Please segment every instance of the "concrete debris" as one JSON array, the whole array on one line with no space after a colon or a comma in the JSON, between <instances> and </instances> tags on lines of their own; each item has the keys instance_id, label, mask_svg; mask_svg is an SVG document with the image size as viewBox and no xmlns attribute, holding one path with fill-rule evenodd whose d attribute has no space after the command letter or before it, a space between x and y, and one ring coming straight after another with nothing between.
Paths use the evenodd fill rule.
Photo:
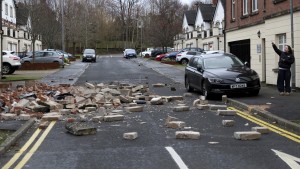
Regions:
<instances>
[{"instance_id":1,"label":"concrete debris","mask_svg":"<svg viewBox=\"0 0 300 169\"><path fill-rule=\"evenodd\" d=\"M135 106L131 107L125 107L125 110L128 112L143 112L143 106Z\"/></svg>"},{"instance_id":2,"label":"concrete debris","mask_svg":"<svg viewBox=\"0 0 300 169\"><path fill-rule=\"evenodd\" d=\"M235 125L235 121L233 120L222 120L222 125L226 127L231 127Z\"/></svg>"},{"instance_id":3,"label":"concrete debris","mask_svg":"<svg viewBox=\"0 0 300 169\"><path fill-rule=\"evenodd\" d=\"M227 105L209 105L210 110L227 110Z\"/></svg>"},{"instance_id":4,"label":"concrete debris","mask_svg":"<svg viewBox=\"0 0 300 169\"><path fill-rule=\"evenodd\" d=\"M173 111L175 112L179 112L188 111L190 110L190 107L188 106L181 105L183 106L179 106L173 107Z\"/></svg>"},{"instance_id":5,"label":"concrete debris","mask_svg":"<svg viewBox=\"0 0 300 169\"><path fill-rule=\"evenodd\" d=\"M162 97L158 97L156 98L152 98L150 102L152 105L163 105L164 103L164 99L163 101Z\"/></svg>"},{"instance_id":6,"label":"concrete debris","mask_svg":"<svg viewBox=\"0 0 300 169\"><path fill-rule=\"evenodd\" d=\"M234 110L226 110L218 109L217 111L217 115L222 116L235 116L236 115L236 111Z\"/></svg>"},{"instance_id":7,"label":"concrete debris","mask_svg":"<svg viewBox=\"0 0 300 169\"><path fill-rule=\"evenodd\" d=\"M192 97L193 96L192 93L185 93L184 92L183 97Z\"/></svg>"},{"instance_id":8,"label":"concrete debris","mask_svg":"<svg viewBox=\"0 0 300 169\"><path fill-rule=\"evenodd\" d=\"M227 103L228 100L227 95L222 95L222 102Z\"/></svg>"},{"instance_id":9,"label":"concrete debris","mask_svg":"<svg viewBox=\"0 0 300 169\"><path fill-rule=\"evenodd\" d=\"M185 122L181 121L171 121L169 122L168 122L166 126L169 128L178 129L184 128L185 126Z\"/></svg>"},{"instance_id":10,"label":"concrete debris","mask_svg":"<svg viewBox=\"0 0 300 169\"><path fill-rule=\"evenodd\" d=\"M266 127L252 127L252 131L254 131L258 132L262 134L266 134L270 132L270 130Z\"/></svg>"},{"instance_id":11,"label":"concrete debris","mask_svg":"<svg viewBox=\"0 0 300 169\"><path fill-rule=\"evenodd\" d=\"M190 131L176 131L175 135L176 137L176 139L200 139L200 132Z\"/></svg>"},{"instance_id":12,"label":"concrete debris","mask_svg":"<svg viewBox=\"0 0 300 169\"><path fill-rule=\"evenodd\" d=\"M166 85L167 84L158 83L156 84L152 84L152 86L156 88L161 87L165 87Z\"/></svg>"},{"instance_id":13,"label":"concrete debris","mask_svg":"<svg viewBox=\"0 0 300 169\"><path fill-rule=\"evenodd\" d=\"M234 138L240 140L256 140L261 138L261 133L254 131L244 131L240 132L234 132Z\"/></svg>"},{"instance_id":14,"label":"concrete debris","mask_svg":"<svg viewBox=\"0 0 300 169\"><path fill-rule=\"evenodd\" d=\"M69 133L70 133L77 136L87 135L91 135L96 134L97 130L97 128L93 125L89 123L83 122L76 122L72 123L66 123L65 127Z\"/></svg>"},{"instance_id":15,"label":"concrete debris","mask_svg":"<svg viewBox=\"0 0 300 169\"><path fill-rule=\"evenodd\" d=\"M127 140L134 140L138 138L138 133L136 132L128 132L130 133L125 133L123 134L123 138Z\"/></svg>"}]
</instances>

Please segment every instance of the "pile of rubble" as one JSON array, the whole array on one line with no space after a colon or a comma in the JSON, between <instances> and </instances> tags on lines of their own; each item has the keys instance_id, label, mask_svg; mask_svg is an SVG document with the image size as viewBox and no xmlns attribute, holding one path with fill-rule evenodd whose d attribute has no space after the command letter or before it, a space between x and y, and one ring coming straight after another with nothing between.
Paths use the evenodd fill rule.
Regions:
<instances>
[{"instance_id":1,"label":"pile of rubble","mask_svg":"<svg viewBox=\"0 0 300 169\"><path fill-rule=\"evenodd\" d=\"M96 134L97 130L95 123L120 121L124 120L124 113L143 112L144 104L157 105L162 105L168 102L184 100L184 97L190 97L191 93L186 93L182 96L162 96L150 93L148 85L138 85L116 82L105 84L101 83L95 85L87 82L84 86L75 86L65 85L51 86L41 83L34 83L30 85L18 85L15 91L9 88L1 92L0 97L0 120L28 120L33 117L37 118L39 123L39 128L43 129L47 128L50 122L54 120L62 120L66 121L65 127L67 131L75 135L83 135ZM195 131L182 131L185 127L185 122L180 121L173 117L167 117L165 125L169 128L181 130L175 132L175 137L179 139L200 139L200 133ZM232 110L227 110L227 105L209 105L205 97L202 96L193 102L193 106L202 110L207 109L211 111L217 111L217 115L224 116L233 116L237 113ZM260 133L255 130L248 133L242 132L235 132L234 137L241 140L260 139ZM190 111L190 107L183 104L179 104L173 108L173 112L179 112ZM123 135L123 139L135 140L138 136L138 132L130 132ZM223 126L228 127L234 126L235 122L232 120L222 120ZM153 87L164 87L166 84L152 84ZM228 99L224 96L223 101ZM263 127L258 130L265 130Z\"/></svg>"}]
</instances>

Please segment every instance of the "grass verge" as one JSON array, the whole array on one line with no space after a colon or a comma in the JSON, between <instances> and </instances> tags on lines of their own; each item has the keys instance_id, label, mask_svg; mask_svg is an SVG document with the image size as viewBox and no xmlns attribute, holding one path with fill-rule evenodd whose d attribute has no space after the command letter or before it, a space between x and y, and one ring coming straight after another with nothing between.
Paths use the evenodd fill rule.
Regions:
<instances>
[{"instance_id":1,"label":"grass verge","mask_svg":"<svg viewBox=\"0 0 300 169\"><path fill-rule=\"evenodd\" d=\"M7 137L14 133L16 131L6 130L0 130L0 145L5 141Z\"/></svg>"},{"instance_id":2,"label":"grass verge","mask_svg":"<svg viewBox=\"0 0 300 169\"><path fill-rule=\"evenodd\" d=\"M2 82L17 81L21 81L32 80L36 80L40 79L40 77L32 76L16 75L8 75L4 76L1 80Z\"/></svg>"}]
</instances>

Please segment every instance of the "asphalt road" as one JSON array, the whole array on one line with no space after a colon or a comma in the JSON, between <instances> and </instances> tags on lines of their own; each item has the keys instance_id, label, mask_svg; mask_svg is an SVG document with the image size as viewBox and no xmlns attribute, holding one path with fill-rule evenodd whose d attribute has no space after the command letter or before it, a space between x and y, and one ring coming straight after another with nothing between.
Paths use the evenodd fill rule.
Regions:
<instances>
[{"instance_id":1,"label":"asphalt road","mask_svg":"<svg viewBox=\"0 0 300 169\"><path fill-rule=\"evenodd\" d=\"M137 113L125 114L125 120L121 122L117 122L96 124L98 131L96 135L82 136L79 137L68 134L64 128L64 122L57 122L36 151L31 153L32 155L28 162L27 161L23 168L50 169L57 168L65 169L69 168L84 169L90 168L109 169L174 169L178 168L203 169L283 169L291 168L295 169L300 166L300 144L272 132L262 136L260 140L252 141L242 141L234 139L233 134L236 131L250 131L252 127L257 125L238 116L233 116L227 117L217 116L215 112L193 108L187 112L173 112L171 108L180 103L184 103L192 107L193 101L199 97L199 93L193 93L191 97L185 97L184 102L171 102L164 105L157 106L145 105L143 112ZM122 58L120 54L115 56L104 56L98 59L96 63L84 63L89 65L85 71L78 80L75 85L82 85L87 81L93 83L109 83L114 81L125 82L136 84L149 84L151 92L161 95L183 95L185 92L184 86L180 83L174 81L134 60L127 60ZM186 123L188 127L186 130L199 131L201 135L199 140L180 140L175 138L175 129L171 129L164 126L165 120L168 115L173 116ZM34 127L20 142L14 149L1 157L0 162L1 166L7 163L20 148L32 135L35 130ZM136 131L139 135L138 139L131 141L123 139L123 133ZM224 119L235 120L236 124L232 127L223 127L221 123ZM163 83L167 85L162 88L153 88L152 83ZM224 104L219 100L211 100L209 104ZM275 154L276 150L289 155L280 155L281 157ZM289 165L283 160L283 156L287 159L291 159ZM177 91L171 91L170 87L175 87ZM21 162L23 154L16 163Z\"/></svg>"}]
</instances>

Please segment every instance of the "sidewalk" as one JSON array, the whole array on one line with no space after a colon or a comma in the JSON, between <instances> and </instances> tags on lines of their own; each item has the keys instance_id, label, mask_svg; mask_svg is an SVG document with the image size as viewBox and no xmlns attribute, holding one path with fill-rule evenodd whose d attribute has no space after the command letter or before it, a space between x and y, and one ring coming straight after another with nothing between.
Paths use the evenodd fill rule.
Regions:
<instances>
[{"instance_id":1,"label":"sidewalk","mask_svg":"<svg viewBox=\"0 0 300 169\"><path fill-rule=\"evenodd\" d=\"M265 118L271 122L275 122L281 125L300 133L300 90L298 89L292 92L290 96L280 96L275 85L270 85L262 84L260 92L258 96L253 97L242 95L244 96L232 96L229 100L229 104L244 109L248 111L249 109L258 108L254 110L259 116ZM184 86L184 67L178 67L171 65L163 64L159 62L155 61L142 59L138 58L136 62L152 69L170 78L175 82L180 83Z\"/></svg>"}]
</instances>

